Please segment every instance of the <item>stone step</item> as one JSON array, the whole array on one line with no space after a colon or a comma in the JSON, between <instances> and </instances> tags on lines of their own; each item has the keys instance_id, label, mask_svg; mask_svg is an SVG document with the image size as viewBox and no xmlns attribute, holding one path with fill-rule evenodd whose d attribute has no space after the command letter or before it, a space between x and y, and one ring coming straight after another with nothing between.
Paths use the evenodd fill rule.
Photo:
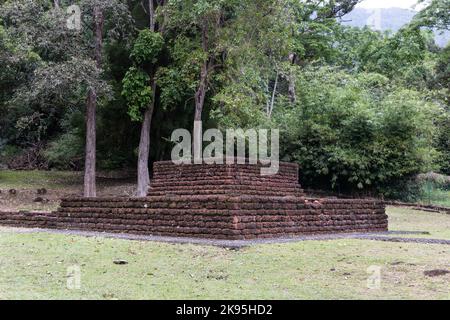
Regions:
<instances>
[{"instance_id":1,"label":"stone step","mask_svg":"<svg viewBox=\"0 0 450 320\"><path fill-rule=\"evenodd\" d=\"M230 173L223 172L219 173L206 171L207 172L179 172L163 173L153 172L153 178L166 179L176 179L180 178L185 179L202 179L206 178L231 179L235 179L239 178L242 179L271 180L277 181L280 180L291 182L298 182L298 177L296 174L284 175L262 175L259 173L238 173L234 172Z\"/></svg>"},{"instance_id":2,"label":"stone step","mask_svg":"<svg viewBox=\"0 0 450 320\"><path fill-rule=\"evenodd\" d=\"M296 185L279 185L255 184L250 184L246 185L238 184L236 185L232 184L228 185L224 184L200 184L194 183L186 184L182 183L174 184L159 184L155 183L150 186L150 190L158 190L162 191L167 190L202 190L206 189L217 190L259 190L284 191L301 190L300 186Z\"/></svg>"},{"instance_id":3,"label":"stone step","mask_svg":"<svg viewBox=\"0 0 450 320\"><path fill-rule=\"evenodd\" d=\"M235 190L216 190L218 189L212 190L205 189L203 190L166 190L162 191L150 190L148 194L150 196L178 195L211 195L218 194L235 195L237 196L245 194L246 195L254 195L277 196L281 197L289 195L298 196L302 196L303 194L302 190L294 191L291 190L287 191L272 191L250 190L243 191Z\"/></svg>"},{"instance_id":4,"label":"stone step","mask_svg":"<svg viewBox=\"0 0 450 320\"><path fill-rule=\"evenodd\" d=\"M226 179L228 180L220 179L215 179L193 180L186 181L182 180L174 180L168 181L159 179L155 179L151 181L151 187L161 187L184 186L203 186L207 185L214 186L238 186L240 185L248 187L249 186L264 186L274 188L291 188L300 187L299 183L273 182L268 182L245 180L238 180Z\"/></svg>"},{"instance_id":5,"label":"stone step","mask_svg":"<svg viewBox=\"0 0 450 320\"><path fill-rule=\"evenodd\" d=\"M233 165L229 166L225 165L187 165L177 166L173 165L167 166L160 166L155 163L153 172L155 177L167 178L176 177L181 177L196 176L198 177L211 175L216 177L223 176L227 176L234 177L238 176L261 177L271 177L275 179L279 178L298 181L298 166L292 167L286 167L280 166L278 173L276 175L268 176L261 176L261 167L257 166L249 166Z\"/></svg>"},{"instance_id":6,"label":"stone step","mask_svg":"<svg viewBox=\"0 0 450 320\"><path fill-rule=\"evenodd\" d=\"M180 175L172 176L168 176L154 175L152 180L158 181L162 181L168 183L175 181L178 182L184 182L207 181L215 181L219 180L225 183L233 183L233 181L241 183L250 183L254 182L267 183L296 184L299 184L298 178L272 177L249 176L239 175L235 176L223 175L188 175L184 176Z\"/></svg>"},{"instance_id":7,"label":"stone step","mask_svg":"<svg viewBox=\"0 0 450 320\"><path fill-rule=\"evenodd\" d=\"M156 162L152 165L155 169L164 168L177 168L181 167L186 168L201 167L205 167L205 166L218 168L227 167L249 168L250 169L263 166L259 161L258 164L249 164L246 158L246 164L238 164L235 158L231 164L227 163L229 161L224 161L224 164L194 164L193 163L189 164L183 164L179 165L175 164L171 161L162 161ZM279 168L287 169L298 170L299 165L295 163L283 162L279 161Z\"/></svg>"}]
</instances>

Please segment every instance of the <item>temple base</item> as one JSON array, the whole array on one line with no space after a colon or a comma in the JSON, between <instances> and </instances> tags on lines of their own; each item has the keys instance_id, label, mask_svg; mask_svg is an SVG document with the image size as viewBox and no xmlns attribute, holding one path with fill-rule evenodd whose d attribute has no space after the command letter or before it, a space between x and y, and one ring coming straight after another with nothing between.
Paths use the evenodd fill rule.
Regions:
<instances>
[{"instance_id":1,"label":"temple base","mask_svg":"<svg viewBox=\"0 0 450 320\"><path fill-rule=\"evenodd\" d=\"M298 166L290 164L281 164L279 174L271 177L263 177L258 174L260 166L250 165L192 165L176 166L167 162L155 163L155 176L147 198L77 198L63 199L60 207L57 212L48 213L0 212L0 225L64 229L177 237L188 237L239 240L262 238L272 238L315 234L363 232L380 232L388 230L388 219L383 201L358 199L306 199L298 182Z\"/></svg>"}]
</instances>

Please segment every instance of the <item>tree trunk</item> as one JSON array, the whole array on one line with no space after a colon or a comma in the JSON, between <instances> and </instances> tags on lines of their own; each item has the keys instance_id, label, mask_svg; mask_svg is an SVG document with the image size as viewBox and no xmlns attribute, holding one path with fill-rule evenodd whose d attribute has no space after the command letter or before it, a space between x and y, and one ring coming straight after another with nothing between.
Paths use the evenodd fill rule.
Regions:
<instances>
[{"instance_id":1,"label":"tree trunk","mask_svg":"<svg viewBox=\"0 0 450 320\"><path fill-rule=\"evenodd\" d=\"M277 70L275 82L272 94L270 105L268 112L269 119L272 115L272 114L274 106L276 94L277 89L278 85L279 72Z\"/></svg>"},{"instance_id":2,"label":"tree trunk","mask_svg":"<svg viewBox=\"0 0 450 320\"><path fill-rule=\"evenodd\" d=\"M97 99L95 89L90 88L88 95L86 110L86 141L85 162L84 185L84 197L96 197L96 97Z\"/></svg>"},{"instance_id":3,"label":"tree trunk","mask_svg":"<svg viewBox=\"0 0 450 320\"><path fill-rule=\"evenodd\" d=\"M56 9L59 9L60 7L60 0L54 0L54 5Z\"/></svg>"},{"instance_id":4,"label":"tree trunk","mask_svg":"<svg viewBox=\"0 0 450 320\"><path fill-rule=\"evenodd\" d=\"M141 131L139 147L138 162L138 176L136 196L141 197L145 197L148 192L148 188L150 184L150 179L148 161L149 163L150 140L150 136L151 124L153 113L153 107L149 107L146 111L144 115L144 119L142 124Z\"/></svg>"},{"instance_id":5,"label":"tree trunk","mask_svg":"<svg viewBox=\"0 0 450 320\"><path fill-rule=\"evenodd\" d=\"M103 32L104 20L103 13L100 7L96 6L95 8L94 6L95 32L95 60L98 68L101 68L102 62L102 52L103 36Z\"/></svg>"},{"instance_id":6,"label":"tree trunk","mask_svg":"<svg viewBox=\"0 0 450 320\"><path fill-rule=\"evenodd\" d=\"M152 100L144 114L144 119L142 123L139 146L137 171L137 184L136 197L145 197L148 193L148 189L150 185L149 162L150 145L151 139L150 135L151 129L151 124L155 105L156 95L156 82L155 78L156 68L152 68L151 73L151 81L150 85L152 89ZM155 8L153 0L148 0L149 8L149 28L153 33L156 27L155 12Z\"/></svg>"},{"instance_id":7,"label":"tree trunk","mask_svg":"<svg viewBox=\"0 0 450 320\"><path fill-rule=\"evenodd\" d=\"M288 77L288 78L289 85L288 92L289 99L292 104L295 104L297 99L296 98L296 91L295 80L295 76L291 73Z\"/></svg>"},{"instance_id":8,"label":"tree trunk","mask_svg":"<svg viewBox=\"0 0 450 320\"><path fill-rule=\"evenodd\" d=\"M207 55L201 67L200 77L199 84L195 93L195 109L193 131L194 138L192 140L192 152L193 160L195 164L202 163L201 144L201 129L199 133L196 123L202 121L202 115L204 104L206 94L210 60ZM207 23L204 19L202 26L202 48L204 52L208 55L208 34Z\"/></svg>"},{"instance_id":9,"label":"tree trunk","mask_svg":"<svg viewBox=\"0 0 450 320\"><path fill-rule=\"evenodd\" d=\"M149 8L149 27L152 32L156 31L155 30L155 9L153 0L148 0Z\"/></svg>"},{"instance_id":10,"label":"tree trunk","mask_svg":"<svg viewBox=\"0 0 450 320\"><path fill-rule=\"evenodd\" d=\"M94 88L90 88L87 101L86 110L86 139L85 162L84 187L84 197L96 197L96 113L97 95ZM100 7L96 6L94 8L95 49L95 59L97 68L101 68L102 58L102 41L104 18Z\"/></svg>"},{"instance_id":11,"label":"tree trunk","mask_svg":"<svg viewBox=\"0 0 450 320\"><path fill-rule=\"evenodd\" d=\"M202 113L207 89L207 85L209 66L209 58L206 58L201 68L200 80L199 85L195 94L195 112L194 121L202 121ZM205 19L202 26L202 48L205 53L208 53L208 27Z\"/></svg>"},{"instance_id":12,"label":"tree trunk","mask_svg":"<svg viewBox=\"0 0 450 320\"><path fill-rule=\"evenodd\" d=\"M144 119L142 124L141 131L139 147L138 160L138 169L137 186L136 197L145 197L148 193L148 189L150 185L149 162L150 144L151 140L150 138L151 124L154 110L156 95L156 82L153 76L151 81L152 91L152 101L149 106L144 115Z\"/></svg>"},{"instance_id":13,"label":"tree trunk","mask_svg":"<svg viewBox=\"0 0 450 320\"><path fill-rule=\"evenodd\" d=\"M194 121L201 121L202 119L202 113L206 94L207 88L208 67L208 63L206 62L202 65L199 85L197 90L195 94L195 112Z\"/></svg>"},{"instance_id":14,"label":"tree trunk","mask_svg":"<svg viewBox=\"0 0 450 320\"><path fill-rule=\"evenodd\" d=\"M287 78L289 86L288 87L288 93L289 99L292 104L295 104L297 100L296 96L296 92L295 75L292 71L292 70L289 71L288 80ZM290 54L289 57L289 62L290 60L292 66L294 66L296 63L297 58L295 54Z\"/></svg>"}]
</instances>

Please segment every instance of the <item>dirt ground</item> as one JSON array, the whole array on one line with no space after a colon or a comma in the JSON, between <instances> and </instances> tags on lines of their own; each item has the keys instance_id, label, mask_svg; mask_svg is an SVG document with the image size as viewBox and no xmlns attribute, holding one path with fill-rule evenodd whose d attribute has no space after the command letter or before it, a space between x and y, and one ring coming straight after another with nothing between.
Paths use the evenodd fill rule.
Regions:
<instances>
[{"instance_id":1,"label":"dirt ground","mask_svg":"<svg viewBox=\"0 0 450 320\"><path fill-rule=\"evenodd\" d=\"M0 171L0 210L22 210L47 211L56 209L59 205L61 198L82 195L83 189L83 178L81 173L51 172L40 172L34 171L24 172ZM99 197L121 196L128 197L134 195L135 183L134 179L119 179L97 178L97 193Z\"/></svg>"}]
</instances>

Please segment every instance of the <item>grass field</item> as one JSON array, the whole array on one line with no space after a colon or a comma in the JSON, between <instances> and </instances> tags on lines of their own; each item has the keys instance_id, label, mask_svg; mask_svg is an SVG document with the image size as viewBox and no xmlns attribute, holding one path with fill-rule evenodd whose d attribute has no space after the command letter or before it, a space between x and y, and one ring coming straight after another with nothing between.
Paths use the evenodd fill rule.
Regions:
<instances>
[{"instance_id":1,"label":"grass field","mask_svg":"<svg viewBox=\"0 0 450 320\"><path fill-rule=\"evenodd\" d=\"M450 299L450 274L429 278L423 272L436 269L450 270L450 246L418 244L392 243L356 240L315 241L274 245L261 245L242 249L237 251L214 247L189 245L179 245L100 238L87 238L79 236L42 233L23 233L16 229L0 227L0 299ZM33 171L29 172L0 171L0 209L19 209L50 210L56 208L60 197L81 192L82 176L78 173ZM416 211L409 209L389 207L390 230L403 231L427 231L427 235L404 235L410 237L450 239L450 215ZM99 195L132 194L133 183L112 182L99 180ZM370 267L381 268L381 285L379 289L369 289L367 284ZM47 204L33 202L38 188L48 188ZM71 286L71 270L80 270L80 288ZM126 260L129 264L121 265L113 264L116 259ZM6 191L12 188L17 189L17 195L12 196Z\"/></svg>"},{"instance_id":2,"label":"grass field","mask_svg":"<svg viewBox=\"0 0 450 320\"><path fill-rule=\"evenodd\" d=\"M190 245L180 245L99 238L87 238L78 236L40 233L19 233L9 228L0 228L0 299L450 299L450 274L437 277L424 276L424 271L439 269L450 270L450 246L438 245L393 243L353 240L317 241L285 244L261 245L242 249L237 251L214 247ZM435 236L446 237L450 220L448 215L436 216L436 223L431 223L427 213L403 209L389 208L392 225L396 230L428 230ZM370 266L381 267L381 285L379 289L369 289L367 285ZM66 286L71 280L69 269L74 266L80 269L80 289ZM129 263L125 265L113 264L116 259L125 259Z\"/></svg>"},{"instance_id":3,"label":"grass field","mask_svg":"<svg viewBox=\"0 0 450 320\"><path fill-rule=\"evenodd\" d=\"M430 233L426 235L405 235L402 237L415 237L441 239L450 239L450 215L446 214L429 212L416 211L409 208L391 207L388 208L389 220L389 226L390 230L401 231L422 231Z\"/></svg>"},{"instance_id":4,"label":"grass field","mask_svg":"<svg viewBox=\"0 0 450 320\"><path fill-rule=\"evenodd\" d=\"M82 172L42 171L22 171L0 170L0 209L7 210L7 209L37 211L49 211L54 210L58 207L61 198L74 195L78 196L82 195L83 177ZM130 196L134 194L134 179L126 179L124 180L97 178L97 190L98 196ZM44 188L48 191L44 196L38 194L36 190ZM35 202L36 197L41 197L46 200L42 202ZM9 189L15 189L17 193L13 195L9 194Z\"/></svg>"},{"instance_id":5,"label":"grass field","mask_svg":"<svg viewBox=\"0 0 450 320\"><path fill-rule=\"evenodd\" d=\"M0 170L0 189L25 189L41 188L54 189L75 187L82 184L83 178L82 173L78 172L58 171L24 171Z\"/></svg>"}]
</instances>

